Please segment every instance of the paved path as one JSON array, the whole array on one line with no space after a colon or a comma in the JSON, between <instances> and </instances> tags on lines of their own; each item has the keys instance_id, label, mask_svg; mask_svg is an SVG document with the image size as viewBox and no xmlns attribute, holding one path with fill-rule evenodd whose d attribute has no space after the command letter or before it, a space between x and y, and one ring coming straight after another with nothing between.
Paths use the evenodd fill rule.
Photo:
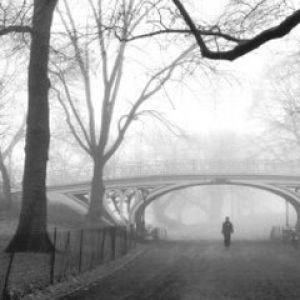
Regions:
<instances>
[{"instance_id":1,"label":"paved path","mask_svg":"<svg viewBox=\"0 0 300 300\"><path fill-rule=\"evenodd\" d=\"M222 300L300 300L300 250L293 249L290 245L274 244L267 242L235 242L229 250L224 249L221 243L215 242L203 242L199 243L185 242L170 242L150 246L148 251L125 269L119 271L95 285L85 290L63 298L67 300L101 299L108 300Z\"/></svg>"}]
</instances>

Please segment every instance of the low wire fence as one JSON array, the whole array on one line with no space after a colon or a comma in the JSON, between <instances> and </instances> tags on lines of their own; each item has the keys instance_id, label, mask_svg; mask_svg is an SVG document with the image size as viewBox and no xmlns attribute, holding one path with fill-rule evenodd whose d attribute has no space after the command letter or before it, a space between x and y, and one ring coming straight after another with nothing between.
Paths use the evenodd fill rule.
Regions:
<instances>
[{"instance_id":1,"label":"low wire fence","mask_svg":"<svg viewBox=\"0 0 300 300\"><path fill-rule=\"evenodd\" d=\"M136 245L136 236L134 231L127 231L125 227L106 227L104 228L92 228L76 230L59 230L55 229L51 236L52 241L55 246L55 250L51 253L42 254L38 253L23 253L1 254L0 261L1 266L0 277L0 285L2 293L1 299L16 299L35 290L41 289L49 285L62 281L86 271L90 270L100 265L113 260L124 255Z\"/></svg>"}]
</instances>

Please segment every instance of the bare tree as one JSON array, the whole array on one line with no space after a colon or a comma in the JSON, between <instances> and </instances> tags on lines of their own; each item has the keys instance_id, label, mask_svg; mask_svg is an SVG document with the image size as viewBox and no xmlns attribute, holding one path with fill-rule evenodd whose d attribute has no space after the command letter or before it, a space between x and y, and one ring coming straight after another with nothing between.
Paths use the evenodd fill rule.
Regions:
<instances>
[{"instance_id":1,"label":"bare tree","mask_svg":"<svg viewBox=\"0 0 300 300\"><path fill-rule=\"evenodd\" d=\"M192 35L199 47L202 57L214 60L227 60L232 61L256 49L270 41L281 38L289 34L300 22L300 9L295 9L288 5L286 1L279 0L271 3L265 0L257 0L250 3L244 0L232 1L228 8L220 18L218 22L211 24L202 21L193 20L185 4L180 0L173 0L173 7L165 3L160 6L156 4L156 8L157 12L155 16L151 15L150 29L146 32L131 36L127 40L129 41L163 35L183 35L189 40ZM175 7L178 11L173 11Z\"/></svg>"},{"instance_id":2,"label":"bare tree","mask_svg":"<svg viewBox=\"0 0 300 300\"><path fill-rule=\"evenodd\" d=\"M48 91L50 87L50 82L48 78L48 64L50 37L50 33L53 14L57 0L34 0L33 4L32 21L31 26L22 24L17 25L13 23L8 26L4 23L0 31L0 35L18 32L29 32L31 36L30 56L28 76L28 103L27 124L25 148L25 162L23 182L23 194L21 214L16 234L8 246L6 251L48 251L52 249L52 245L47 233L46 192L46 169L48 157L49 141L50 137L49 126Z\"/></svg>"},{"instance_id":3,"label":"bare tree","mask_svg":"<svg viewBox=\"0 0 300 300\"><path fill-rule=\"evenodd\" d=\"M159 112L149 109L141 109L142 105L148 100L164 88L165 83L170 79L177 67L188 61L188 57L194 49L194 45L181 52L169 63L155 71L145 81L139 92L130 99L131 105L125 113L118 116L116 112L118 105L124 96L120 91L120 87L125 79L125 64L127 45L123 40L138 26L143 19L143 14L139 15L140 3L132 0L127 2L123 1L116 1L112 6L116 9L110 10L110 15L106 15L100 1L96 7L93 2L89 1L92 16L89 21L93 20L93 24L82 33L76 24L67 1L64 1L65 13L60 10L60 16L73 50L74 61L72 67L78 69L78 75L83 82L85 107L82 107L76 97L76 89L78 85L78 78L75 77L76 87L72 86L72 82L66 71L59 68L57 63L52 72L57 76L64 93L61 93L61 88L55 87L56 94L65 112L67 122L72 133L78 143L92 158L94 168L91 189L91 200L88 218L92 223L99 222L103 213L103 199L105 187L103 182L104 168L108 161L120 146L132 122L145 115L149 115L162 121L166 121ZM91 83L93 79L93 72L98 75L99 86L103 85L102 97L95 96L96 94ZM92 63L95 64L96 60L92 53L97 49L101 66L100 70L93 68ZM97 29L96 36L92 32L93 25ZM117 132L114 137L114 129L117 125ZM91 42L91 35L97 44ZM87 112L85 116L83 112L84 108ZM120 38L115 35L115 30ZM111 22L106 24L107 19Z\"/></svg>"},{"instance_id":4,"label":"bare tree","mask_svg":"<svg viewBox=\"0 0 300 300\"><path fill-rule=\"evenodd\" d=\"M265 77L258 89L257 93L263 101L254 104L253 113L254 117L258 118L265 128L262 137L262 143L264 146L264 152L282 161L299 159L300 133L300 100L299 102L300 86L298 81L299 71L299 64L298 53L294 53L289 56L279 60L277 64L269 67L266 71L269 75Z\"/></svg>"},{"instance_id":5,"label":"bare tree","mask_svg":"<svg viewBox=\"0 0 300 300\"><path fill-rule=\"evenodd\" d=\"M222 32L218 26L212 26L209 31L208 35L218 37L231 43L227 43L228 49L221 50L218 46L216 50L208 48L209 47L203 38L203 32L201 32L201 26L195 24L195 23L187 10L180 0L173 0L173 2L179 11L181 15L194 37L199 47L202 56L210 59L219 60L227 60L232 61L258 48L269 41L280 38L286 35L300 23L300 9L291 12L277 25L262 31L250 38L237 38L229 32L229 34ZM252 14L256 20L259 15L255 13L262 5L264 10L267 7L263 5L268 1L258 1L254 6L248 5L248 13L242 15L242 20L243 22ZM244 4L244 1L236 1L235 10L239 9L239 5ZM244 35L249 31L249 27L243 30ZM267 6L273 8L276 4L273 3ZM268 21L265 26L271 26ZM286 3L283 0L282 3ZM258 25L260 28L261 24ZM264 13L265 16L268 15Z\"/></svg>"}]
</instances>

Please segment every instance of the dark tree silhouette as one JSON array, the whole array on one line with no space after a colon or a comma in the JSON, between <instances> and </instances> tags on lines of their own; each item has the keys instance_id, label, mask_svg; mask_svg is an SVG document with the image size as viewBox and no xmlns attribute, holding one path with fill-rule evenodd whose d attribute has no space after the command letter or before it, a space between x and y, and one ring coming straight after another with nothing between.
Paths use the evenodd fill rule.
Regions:
<instances>
[{"instance_id":1,"label":"dark tree silhouette","mask_svg":"<svg viewBox=\"0 0 300 300\"><path fill-rule=\"evenodd\" d=\"M46 170L48 157L49 141L50 137L49 122L48 92L50 87L50 82L48 78L48 67L50 35L53 13L58 0L34 0L34 7L31 28L26 27L22 28L31 32L31 42L28 81L28 104L27 125L25 151L25 165L23 179L23 190L22 207L18 227L14 237L6 249L8 252L13 251L31 251L46 252L52 249L52 245L47 232L47 219L46 180ZM18 31L23 31L19 28L12 28Z\"/></svg>"},{"instance_id":2,"label":"dark tree silhouette","mask_svg":"<svg viewBox=\"0 0 300 300\"><path fill-rule=\"evenodd\" d=\"M231 49L223 51L216 51L210 50L202 37L203 33L199 30L186 9L180 0L172 0L178 9L185 22L194 36L198 45L199 45L202 56L210 59L219 60L227 60L232 61L258 48L262 45L272 40L276 39L281 38L290 33L291 30L297 26L300 22L300 9L296 11L287 17L278 25L264 30L250 39L244 39L240 40L229 34L225 34L221 32L215 32L211 29L211 35L216 35L220 36L226 40L233 42L235 42L236 45ZM209 35L208 31L205 35Z\"/></svg>"}]
</instances>

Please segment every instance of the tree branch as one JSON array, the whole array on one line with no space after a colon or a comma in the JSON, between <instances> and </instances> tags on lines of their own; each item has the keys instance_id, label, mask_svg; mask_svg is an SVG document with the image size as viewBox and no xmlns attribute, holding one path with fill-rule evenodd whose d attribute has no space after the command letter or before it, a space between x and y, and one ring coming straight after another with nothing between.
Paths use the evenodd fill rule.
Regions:
<instances>
[{"instance_id":1,"label":"tree branch","mask_svg":"<svg viewBox=\"0 0 300 300\"><path fill-rule=\"evenodd\" d=\"M83 149L91 156L92 156L92 151L91 153L90 145L87 146L81 139L77 132L72 123L70 114L63 100L60 95L60 93L57 89L53 88L52 89L56 92L57 96L57 97L65 113L66 117L66 121L75 139L82 148Z\"/></svg>"},{"instance_id":2,"label":"tree branch","mask_svg":"<svg viewBox=\"0 0 300 300\"><path fill-rule=\"evenodd\" d=\"M182 59L186 57L194 48L195 50L195 45L192 45L175 58L171 63L159 71L148 80L140 94L129 111L127 115L123 115L119 120L118 125L118 135L116 139L110 148L104 155L104 161L107 161L115 152L121 144L128 129L133 120L136 120L136 116L138 112L138 110L144 102L160 90L163 86L170 78L176 67L182 63ZM157 85L151 89L150 88L151 84L156 80L160 80ZM122 125L123 120L125 120L123 126Z\"/></svg>"},{"instance_id":3,"label":"tree branch","mask_svg":"<svg viewBox=\"0 0 300 300\"><path fill-rule=\"evenodd\" d=\"M22 122L18 130L15 134L7 147L3 152L2 156L4 161L6 157L9 156L13 149L20 140L24 137L25 133L26 121L26 117L24 117Z\"/></svg>"},{"instance_id":4,"label":"tree branch","mask_svg":"<svg viewBox=\"0 0 300 300\"><path fill-rule=\"evenodd\" d=\"M95 121L94 108L91 97L91 86L88 66L89 62L87 61L85 65L85 63L80 50L78 32L76 26L75 21L67 1L64 0L64 5L66 9L67 16L70 24L70 29L61 12L59 11L60 16L69 38L73 46L75 54L75 59L77 60L83 80L85 88L84 87L86 105L89 116L89 123L90 141L94 148L96 144L95 129Z\"/></svg>"},{"instance_id":5,"label":"tree branch","mask_svg":"<svg viewBox=\"0 0 300 300\"><path fill-rule=\"evenodd\" d=\"M102 63L102 74L103 82L104 86L106 86L108 82L108 60L105 42L102 30L103 23L102 20L102 10L101 1L98 1L98 14L96 8L92 0L88 0L89 3L93 13L94 19L97 25L97 31L99 44L100 48Z\"/></svg>"},{"instance_id":6,"label":"tree branch","mask_svg":"<svg viewBox=\"0 0 300 300\"><path fill-rule=\"evenodd\" d=\"M0 36L2 36L11 33L32 33L32 28L29 26L15 25L11 25L13 26L9 26L2 28L0 26Z\"/></svg>"},{"instance_id":7,"label":"tree branch","mask_svg":"<svg viewBox=\"0 0 300 300\"><path fill-rule=\"evenodd\" d=\"M203 57L216 60L227 60L232 61L258 48L265 43L274 39L280 38L286 35L294 28L300 23L300 10L295 11L293 14L289 15L286 19L276 26L263 31L254 37L245 41L240 42L239 44L232 49L227 51L213 51L208 48L205 43L195 24L188 13L185 8L182 4L180 0L173 0L181 15L193 34L200 48L200 51Z\"/></svg>"},{"instance_id":8,"label":"tree branch","mask_svg":"<svg viewBox=\"0 0 300 300\"><path fill-rule=\"evenodd\" d=\"M92 145L91 141L85 128L82 120L75 106L67 83L62 72L57 72L59 73L51 72L54 74L59 78L64 88L65 94L70 107L73 114L82 132L86 142L89 148L92 149L94 145ZM61 98L60 93L57 89L53 87L53 91L54 89L58 95L59 99L59 100L63 101Z\"/></svg>"},{"instance_id":9,"label":"tree branch","mask_svg":"<svg viewBox=\"0 0 300 300\"><path fill-rule=\"evenodd\" d=\"M169 28L171 29L163 29L155 31L130 37L123 41L132 41L136 40L155 36L165 34L193 34L191 30L187 29L173 29ZM237 38L233 36L217 31L211 30L197 29L198 34L206 36L212 36L222 38L228 41L239 43L246 42L247 40ZM122 40L120 37L118 39Z\"/></svg>"},{"instance_id":10,"label":"tree branch","mask_svg":"<svg viewBox=\"0 0 300 300\"><path fill-rule=\"evenodd\" d=\"M148 115L159 121L160 123L164 125L166 129L176 136L182 136L184 133L179 126L178 126L169 120L160 112L156 110L146 109L148 110L143 110L138 112L135 117L136 117L138 120L139 116Z\"/></svg>"}]
</instances>

